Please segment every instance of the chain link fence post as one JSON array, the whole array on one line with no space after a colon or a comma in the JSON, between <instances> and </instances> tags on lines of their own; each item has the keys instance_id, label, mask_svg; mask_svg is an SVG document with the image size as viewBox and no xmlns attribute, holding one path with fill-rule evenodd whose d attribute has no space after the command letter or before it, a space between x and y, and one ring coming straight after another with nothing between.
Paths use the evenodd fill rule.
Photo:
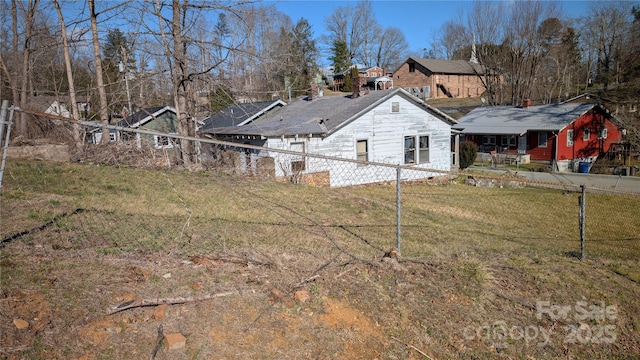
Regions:
<instances>
[{"instance_id":1,"label":"chain link fence post","mask_svg":"<svg viewBox=\"0 0 640 360\"><path fill-rule=\"evenodd\" d=\"M10 138L11 127L13 119L13 106L7 123L6 119L8 107L8 100L3 100L0 112L0 144L2 144L2 139L4 131L5 123L7 128L6 133L6 139L2 148L2 158L0 166L0 191L2 188L2 183L4 171Z\"/></svg>"},{"instance_id":2,"label":"chain link fence post","mask_svg":"<svg viewBox=\"0 0 640 360\"><path fill-rule=\"evenodd\" d=\"M585 260L585 238L586 216L586 186L581 184L581 195L579 198L579 223L580 229L581 251L580 260Z\"/></svg>"},{"instance_id":3,"label":"chain link fence post","mask_svg":"<svg viewBox=\"0 0 640 360\"><path fill-rule=\"evenodd\" d=\"M396 217L397 229L396 233L397 241L397 250L398 254L401 254L401 166L397 164L396 173Z\"/></svg>"}]
</instances>

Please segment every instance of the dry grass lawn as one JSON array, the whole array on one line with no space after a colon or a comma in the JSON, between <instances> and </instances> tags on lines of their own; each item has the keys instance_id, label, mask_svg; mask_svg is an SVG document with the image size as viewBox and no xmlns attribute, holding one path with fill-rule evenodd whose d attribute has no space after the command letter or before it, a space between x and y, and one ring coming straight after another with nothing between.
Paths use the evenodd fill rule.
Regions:
<instances>
[{"instance_id":1,"label":"dry grass lawn","mask_svg":"<svg viewBox=\"0 0 640 360\"><path fill-rule=\"evenodd\" d=\"M34 162L9 162L5 171L0 212L2 244L0 250L0 357L10 359L308 359L583 358L640 358L640 222L640 197L588 193L587 258L579 261L578 194L543 188L475 188L458 182L402 184L401 256L389 252L397 244L395 184L335 189L295 185L207 172L143 170L126 167ZM162 343L165 335L179 332L187 339L183 347L172 350ZM113 306L136 300L149 300L152 304L109 313ZM156 304L171 301L167 309ZM212 293L225 296L207 299Z\"/></svg>"}]
</instances>

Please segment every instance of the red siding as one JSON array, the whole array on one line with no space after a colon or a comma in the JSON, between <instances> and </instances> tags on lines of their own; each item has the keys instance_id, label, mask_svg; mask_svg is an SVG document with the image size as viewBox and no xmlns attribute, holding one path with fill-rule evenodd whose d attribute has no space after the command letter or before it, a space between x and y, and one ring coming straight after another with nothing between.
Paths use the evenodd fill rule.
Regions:
<instances>
[{"instance_id":1,"label":"red siding","mask_svg":"<svg viewBox=\"0 0 640 360\"><path fill-rule=\"evenodd\" d=\"M526 134L527 138L527 149L526 153L530 155L531 160L546 161L552 161L557 150L557 160L566 160L584 158L597 155L608 151L612 144L619 143L622 138L622 133L611 121L607 120L603 114L596 110L592 110L577 119L560 131L558 135L553 132L546 132L547 136L546 146L538 146L538 140L539 132L531 131ZM483 136L467 134L464 139L475 142L481 150L488 147L482 147ZM568 146L567 137L569 130L573 130L573 145ZM496 134L497 149L503 150L505 148L501 144L501 136ZM607 134L605 139L598 139L602 128L606 129ZM587 128L590 134L588 140L584 140L584 132ZM508 153L517 151L517 146L507 148ZM558 140L556 144L556 136Z\"/></svg>"},{"instance_id":2,"label":"red siding","mask_svg":"<svg viewBox=\"0 0 640 360\"><path fill-rule=\"evenodd\" d=\"M601 114L595 111L591 111L582 116L575 121L560 132L558 146L558 160L581 158L598 155L600 151L607 152L613 143L620 143L622 135L618 128ZM567 138L569 130L573 130L573 145L568 144ZM599 136L602 128L606 129L606 139L600 139ZM589 133L588 141L584 139L584 133L586 128Z\"/></svg>"}]
</instances>

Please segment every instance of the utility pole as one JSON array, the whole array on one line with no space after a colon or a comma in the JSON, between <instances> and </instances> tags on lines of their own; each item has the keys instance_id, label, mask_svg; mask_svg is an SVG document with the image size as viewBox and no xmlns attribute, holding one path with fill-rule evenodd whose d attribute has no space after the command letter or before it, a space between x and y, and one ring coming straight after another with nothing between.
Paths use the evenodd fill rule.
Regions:
<instances>
[{"instance_id":1,"label":"utility pole","mask_svg":"<svg viewBox=\"0 0 640 360\"><path fill-rule=\"evenodd\" d=\"M123 57L121 61L119 62L118 66L119 72L123 74L125 82L127 98L128 106L128 115L131 115L133 110L131 104L129 87L128 82L128 55L125 47L121 46L122 55Z\"/></svg>"},{"instance_id":2,"label":"utility pole","mask_svg":"<svg viewBox=\"0 0 640 360\"><path fill-rule=\"evenodd\" d=\"M119 70L120 74L121 72L124 76L128 105L128 115L132 115L132 108L131 104L129 87L128 82L128 74L126 66L121 60L118 65Z\"/></svg>"}]
</instances>

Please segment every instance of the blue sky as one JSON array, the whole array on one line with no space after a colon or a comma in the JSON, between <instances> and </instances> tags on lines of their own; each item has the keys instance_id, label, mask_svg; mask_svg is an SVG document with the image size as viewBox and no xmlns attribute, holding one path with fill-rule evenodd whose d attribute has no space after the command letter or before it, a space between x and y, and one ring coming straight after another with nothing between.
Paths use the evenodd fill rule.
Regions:
<instances>
[{"instance_id":1,"label":"blue sky","mask_svg":"<svg viewBox=\"0 0 640 360\"><path fill-rule=\"evenodd\" d=\"M421 53L423 48L429 48L434 34L444 22L456 19L459 15L460 11L468 8L473 5L473 1L453 0L446 1L436 0L372 0L372 6L376 18L383 27L394 26L402 30L409 44L409 50ZM313 28L314 36L318 37L325 32L324 19L331 14L334 8L339 6L354 5L358 2L354 0L326 0L322 1L284 0L266 1L266 3L275 3L278 10L290 16L294 23L303 17L309 21ZM556 1L566 16L574 18L584 15L588 9L589 1Z\"/></svg>"}]
</instances>

